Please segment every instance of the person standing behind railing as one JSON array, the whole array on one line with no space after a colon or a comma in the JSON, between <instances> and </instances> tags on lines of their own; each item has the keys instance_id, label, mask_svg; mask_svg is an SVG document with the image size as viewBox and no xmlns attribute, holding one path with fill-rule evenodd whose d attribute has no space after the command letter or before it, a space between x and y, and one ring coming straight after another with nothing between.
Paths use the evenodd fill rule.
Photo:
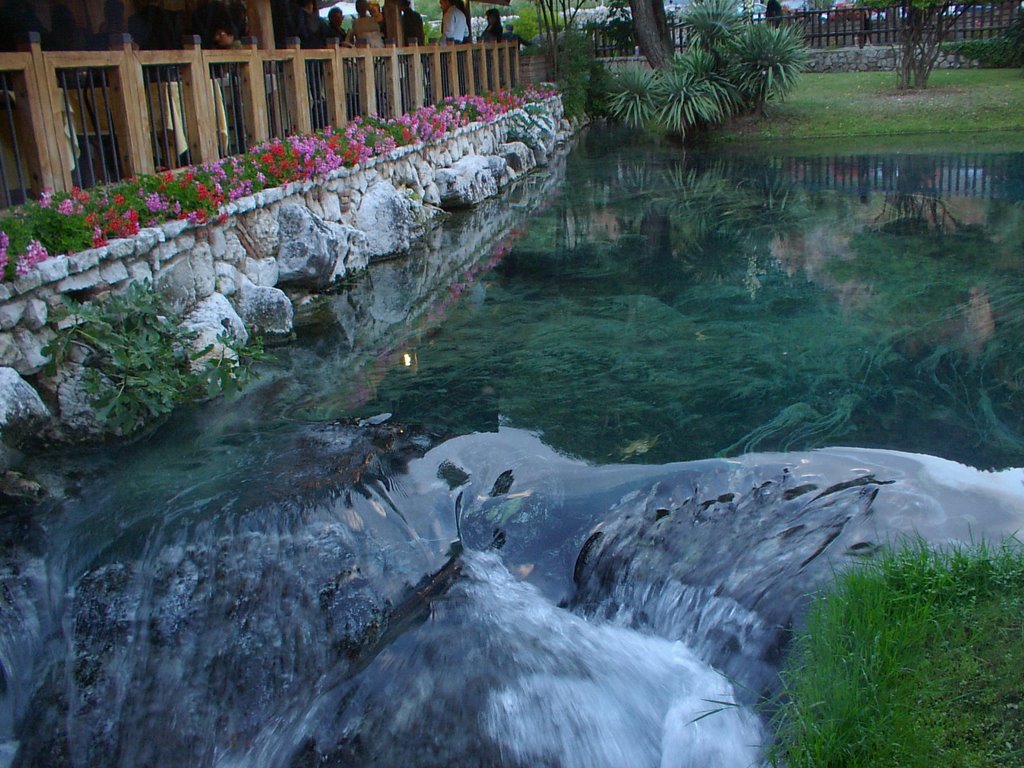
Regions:
<instances>
[{"instance_id":1,"label":"person standing behind railing","mask_svg":"<svg viewBox=\"0 0 1024 768\"><path fill-rule=\"evenodd\" d=\"M765 16L769 25L773 27L780 27L782 20L782 8L780 0L768 0L766 7Z\"/></svg>"},{"instance_id":2,"label":"person standing behind railing","mask_svg":"<svg viewBox=\"0 0 1024 768\"><path fill-rule=\"evenodd\" d=\"M412 7L411 0L400 0L401 22L405 44L408 45L421 45L425 43L424 28L422 15L415 11Z\"/></svg>"},{"instance_id":3,"label":"person standing behind railing","mask_svg":"<svg viewBox=\"0 0 1024 768\"><path fill-rule=\"evenodd\" d=\"M859 47L864 48L866 44L871 44L871 36L872 26L871 11L865 8L862 12L862 29L859 38Z\"/></svg>"},{"instance_id":4,"label":"person standing behind railing","mask_svg":"<svg viewBox=\"0 0 1024 768\"><path fill-rule=\"evenodd\" d=\"M328 25L328 39L334 38L343 42L346 38L347 34L344 29L344 15L340 8L335 7L329 12L327 21Z\"/></svg>"},{"instance_id":5,"label":"person standing behind railing","mask_svg":"<svg viewBox=\"0 0 1024 768\"><path fill-rule=\"evenodd\" d=\"M464 43L469 41L470 34L468 14L463 0L440 0L439 4L442 11L442 30L443 40L453 43Z\"/></svg>"},{"instance_id":6,"label":"person standing behind railing","mask_svg":"<svg viewBox=\"0 0 1024 768\"><path fill-rule=\"evenodd\" d=\"M369 4L368 0L356 0L355 4L357 15L346 41L351 45L366 44L373 46L383 46L383 37L379 24L370 16Z\"/></svg>"},{"instance_id":7,"label":"person standing behind railing","mask_svg":"<svg viewBox=\"0 0 1024 768\"><path fill-rule=\"evenodd\" d=\"M480 37L481 42L500 42L503 38L503 31L500 13L497 8L491 8L486 11L485 16L487 24Z\"/></svg>"},{"instance_id":8,"label":"person standing behind railing","mask_svg":"<svg viewBox=\"0 0 1024 768\"><path fill-rule=\"evenodd\" d=\"M297 15L296 30L302 49L316 49L325 47L327 38L332 34L327 24L318 14L315 0L298 0L299 11Z\"/></svg>"}]
</instances>

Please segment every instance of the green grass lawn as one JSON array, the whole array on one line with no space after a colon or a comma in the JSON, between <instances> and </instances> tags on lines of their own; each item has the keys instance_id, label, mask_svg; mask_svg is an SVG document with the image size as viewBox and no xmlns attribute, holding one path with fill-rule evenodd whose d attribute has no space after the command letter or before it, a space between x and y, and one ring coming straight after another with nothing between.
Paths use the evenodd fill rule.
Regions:
<instances>
[{"instance_id":1,"label":"green grass lawn","mask_svg":"<svg viewBox=\"0 0 1024 768\"><path fill-rule=\"evenodd\" d=\"M979 143L1004 145L1008 136L1011 143L1024 142L1024 75L1017 69L936 70L932 73L927 91L898 92L895 87L896 77L893 72L802 74L796 89L784 103L770 105L765 119L746 118L736 121L715 134L714 142L753 141L800 141L816 139L871 137L929 134L956 142L968 141L973 148Z\"/></svg>"},{"instance_id":2,"label":"green grass lawn","mask_svg":"<svg viewBox=\"0 0 1024 768\"><path fill-rule=\"evenodd\" d=\"M840 575L834 588L814 602L804 629L798 632L783 674L784 696L774 718L777 738L771 763L794 768L977 768L1024 766L1024 552L1015 540L999 548L977 547L936 553L920 543Z\"/></svg>"}]
</instances>

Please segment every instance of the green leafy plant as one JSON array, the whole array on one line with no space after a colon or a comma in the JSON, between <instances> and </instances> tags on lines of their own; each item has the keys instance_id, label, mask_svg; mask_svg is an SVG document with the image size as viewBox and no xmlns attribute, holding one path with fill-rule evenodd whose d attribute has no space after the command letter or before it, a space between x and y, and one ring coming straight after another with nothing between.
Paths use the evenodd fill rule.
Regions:
<instances>
[{"instance_id":1,"label":"green leafy plant","mask_svg":"<svg viewBox=\"0 0 1024 768\"><path fill-rule=\"evenodd\" d=\"M691 5L682 18L691 42L686 53L675 58L671 67L646 72L636 69L619 72L609 85L609 114L631 126L645 126L654 130L662 129L684 138L742 112L751 111L762 113L768 100L781 100L794 88L798 75L806 67L807 53L801 36L793 27L777 28L761 24L744 24L732 0L702 0Z\"/></svg>"},{"instance_id":2,"label":"green leafy plant","mask_svg":"<svg viewBox=\"0 0 1024 768\"><path fill-rule=\"evenodd\" d=\"M702 49L694 48L676 59L674 67L662 73L654 89L654 97L661 106L658 113L658 121L671 132L685 137L687 130L719 122L735 112L740 103L737 90L724 74L718 71L714 55Z\"/></svg>"},{"instance_id":3,"label":"green leafy plant","mask_svg":"<svg viewBox=\"0 0 1024 768\"><path fill-rule=\"evenodd\" d=\"M641 127L652 122L656 113L653 91L657 76L652 70L634 66L618 69L612 77L608 101L608 111L611 116L631 127Z\"/></svg>"},{"instance_id":4,"label":"green leafy plant","mask_svg":"<svg viewBox=\"0 0 1024 768\"><path fill-rule=\"evenodd\" d=\"M735 38L743 26L743 20L733 0L702 0L691 5L683 17L683 24L688 33L690 46L702 49L710 53L718 62L723 63L729 58Z\"/></svg>"},{"instance_id":5,"label":"green leafy plant","mask_svg":"<svg viewBox=\"0 0 1024 768\"><path fill-rule=\"evenodd\" d=\"M55 373L66 367L70 360L80 360L84 367L82 383L97 411L98 418L117 434L128 435L184 403L238 391L256 375L253 364L264 357L261 340L244 345L221 334L214 345L193 351L195 333L183 327L180 318L170 311L164 299L147 282L132 284L123 292L101 303L82 303L63 296L63 312L57 312L58 334L43 350L51 359L50 372Z\"/></svg>"},{"instance_id":6,"label":"green leafy plant","mask_svg":"<svg viewBox=\"0 0 1024 768\"><path fill-rule=\"evenodd\" d=\"M808 59L807 50L801 35L796 27L789 26L776 28L766 24L746 25L736 38L730 66L731 79L741 91L747 104L755 111L762 113L767 102L784 98L795 86L799 75L806 67Z\"/></svg>"},{"instance_id":7,"label":"green leafy plant","mask_svg":"<svg viewBox=\"0 0 1024 768\"><path fill-rule=\"evenodd\" d=\"M1024 65L1024 16L1020 16L1003 34L993 38L955 41L943 44L943 50L977 62L984 68L1012 68Z\"/></svg>"},{"instance_id":8,"label":"green leafy plant","mask_svg":"<svg viewBox=\"0 0 1024 768\"><path fill-rule=\"evenodd\" d=\"M589 37L577 31L566 30L558 53L559 63L558 69L559 75L558 87L562 96L565 113L569 118L582 117L588 113L592 113L597 105L592 102L594 91L589 87L596 68L600 70L601 66L595 67L595 59L591 42Z\"/></svg>"}]
</instances>

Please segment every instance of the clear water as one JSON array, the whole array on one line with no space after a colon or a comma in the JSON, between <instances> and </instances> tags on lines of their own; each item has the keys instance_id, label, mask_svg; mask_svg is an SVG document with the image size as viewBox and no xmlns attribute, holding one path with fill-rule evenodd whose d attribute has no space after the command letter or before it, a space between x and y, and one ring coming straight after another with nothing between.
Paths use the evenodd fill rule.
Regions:
<instances>
[{"instance_id":1,"label":"clear water","mask_svg":"<svg viewBox=\"0 0 1024 768\"><path fill-rule=\"evenodd\" d=\"M36 468L56 491L48 504L9 510L0 520L0 766L201 766L745 766L759 763L766 727L729 679L771 687L779 629L835 563L899 533L919 533L932 541L1010 534L1024 526L1024 487L1019 469L988 475L940 461L949 458L981 469L1024 467L1024 154L823 156L694 153L619 132L589 131L565 163L433 232L411 258L374 265L364 278L306 310L312 320L243 397L190 409L136 444L43 457ZM594 526L637 511L639 520L695 502L702 510L735 498L743 515L726 537L706 526L689 541L698 573L658 570L655 547L639 555L623 539L624 580L583 608L572 605L576 558ZM833 488L864 476L878 477L877 496L839 492L804 514L805 532L794 538L786 500L771 508L768 486ZM363 467L360 431L333 421L384 414L421 432L404 454L379 450ZM416 599L412 587L441 568L446 586ZM808 450L837 445L916 452L939 460L859 449ZM365 627L372 653L352 648L353 629ZM460 535L467 554L449 562L450 543ZM466 473L452 484L441 470L450 463ZM505 472L513 479L506 493L493 490Z\"/></svg>"},{"instance_id":2,"label":"clear water","mask_svg":"<svg viewBox=\"0 0 1024 768\"><path fill-rule=\"evenodd\" d=\"M840 443L922 452L985 467L1019 466L1024 458L1024 326L1024 160L1020 155L984 158L978 170L961 167L972 159L939 156L832 159L747 158L685 154L674 147L624 142L622 134L593 130L570 160L567 180L554 201L509 244L510 254L493 270L480 276L438 331L409 345L416 366L391 368L361 408L460 432L510 425L540 431L558 450L596 462L682 460L769 450L789 451ZM955 188L957 178L988 184L974 197L935 197L919 180L934 182L944 170Z\"/></svg>"},{"instance_id":3,"label":"clear water","mask_svg":"<svg viewBox=\"0 0 1024 768\"><path fill-rule=\"evenodd\" d=\"M507 256L464 288L440 327L409 341L390 365L357 377L310 414L393 412L397 418L464 433L509 425L539 431L554 448L596 462L681 460L768 450L802 450L836 443L923 452L986 467L1020 466L1024 457L1024 154L825 157L750 157L694 153L594 129L570 158L567 180L551 203L509 238Z\"/></svg>"}]
</instances>

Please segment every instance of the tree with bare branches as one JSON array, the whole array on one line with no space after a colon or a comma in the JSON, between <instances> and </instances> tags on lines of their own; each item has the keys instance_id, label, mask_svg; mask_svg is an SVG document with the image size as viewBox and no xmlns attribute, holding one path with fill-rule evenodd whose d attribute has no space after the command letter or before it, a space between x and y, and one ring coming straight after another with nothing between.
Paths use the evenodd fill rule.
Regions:
<instances>
[{"instance_id":1,"label":"tree with bare branches","mask_svg":"<svg viewBox=\"0 0 1024 768\"><path fill-rule=\"evenodd\" d=\"M896 23L898 29L899 53L897 72L899 90L925 89L931 72L941 52L942 44L951 37L951 32L957 20L967 11L978 3L971 0L953 3L948 0L904 0L893 10L890 0L861 0L860 5L866 8L897 14L897 19L888 21Z\"/></svg>"}]
</instances>

